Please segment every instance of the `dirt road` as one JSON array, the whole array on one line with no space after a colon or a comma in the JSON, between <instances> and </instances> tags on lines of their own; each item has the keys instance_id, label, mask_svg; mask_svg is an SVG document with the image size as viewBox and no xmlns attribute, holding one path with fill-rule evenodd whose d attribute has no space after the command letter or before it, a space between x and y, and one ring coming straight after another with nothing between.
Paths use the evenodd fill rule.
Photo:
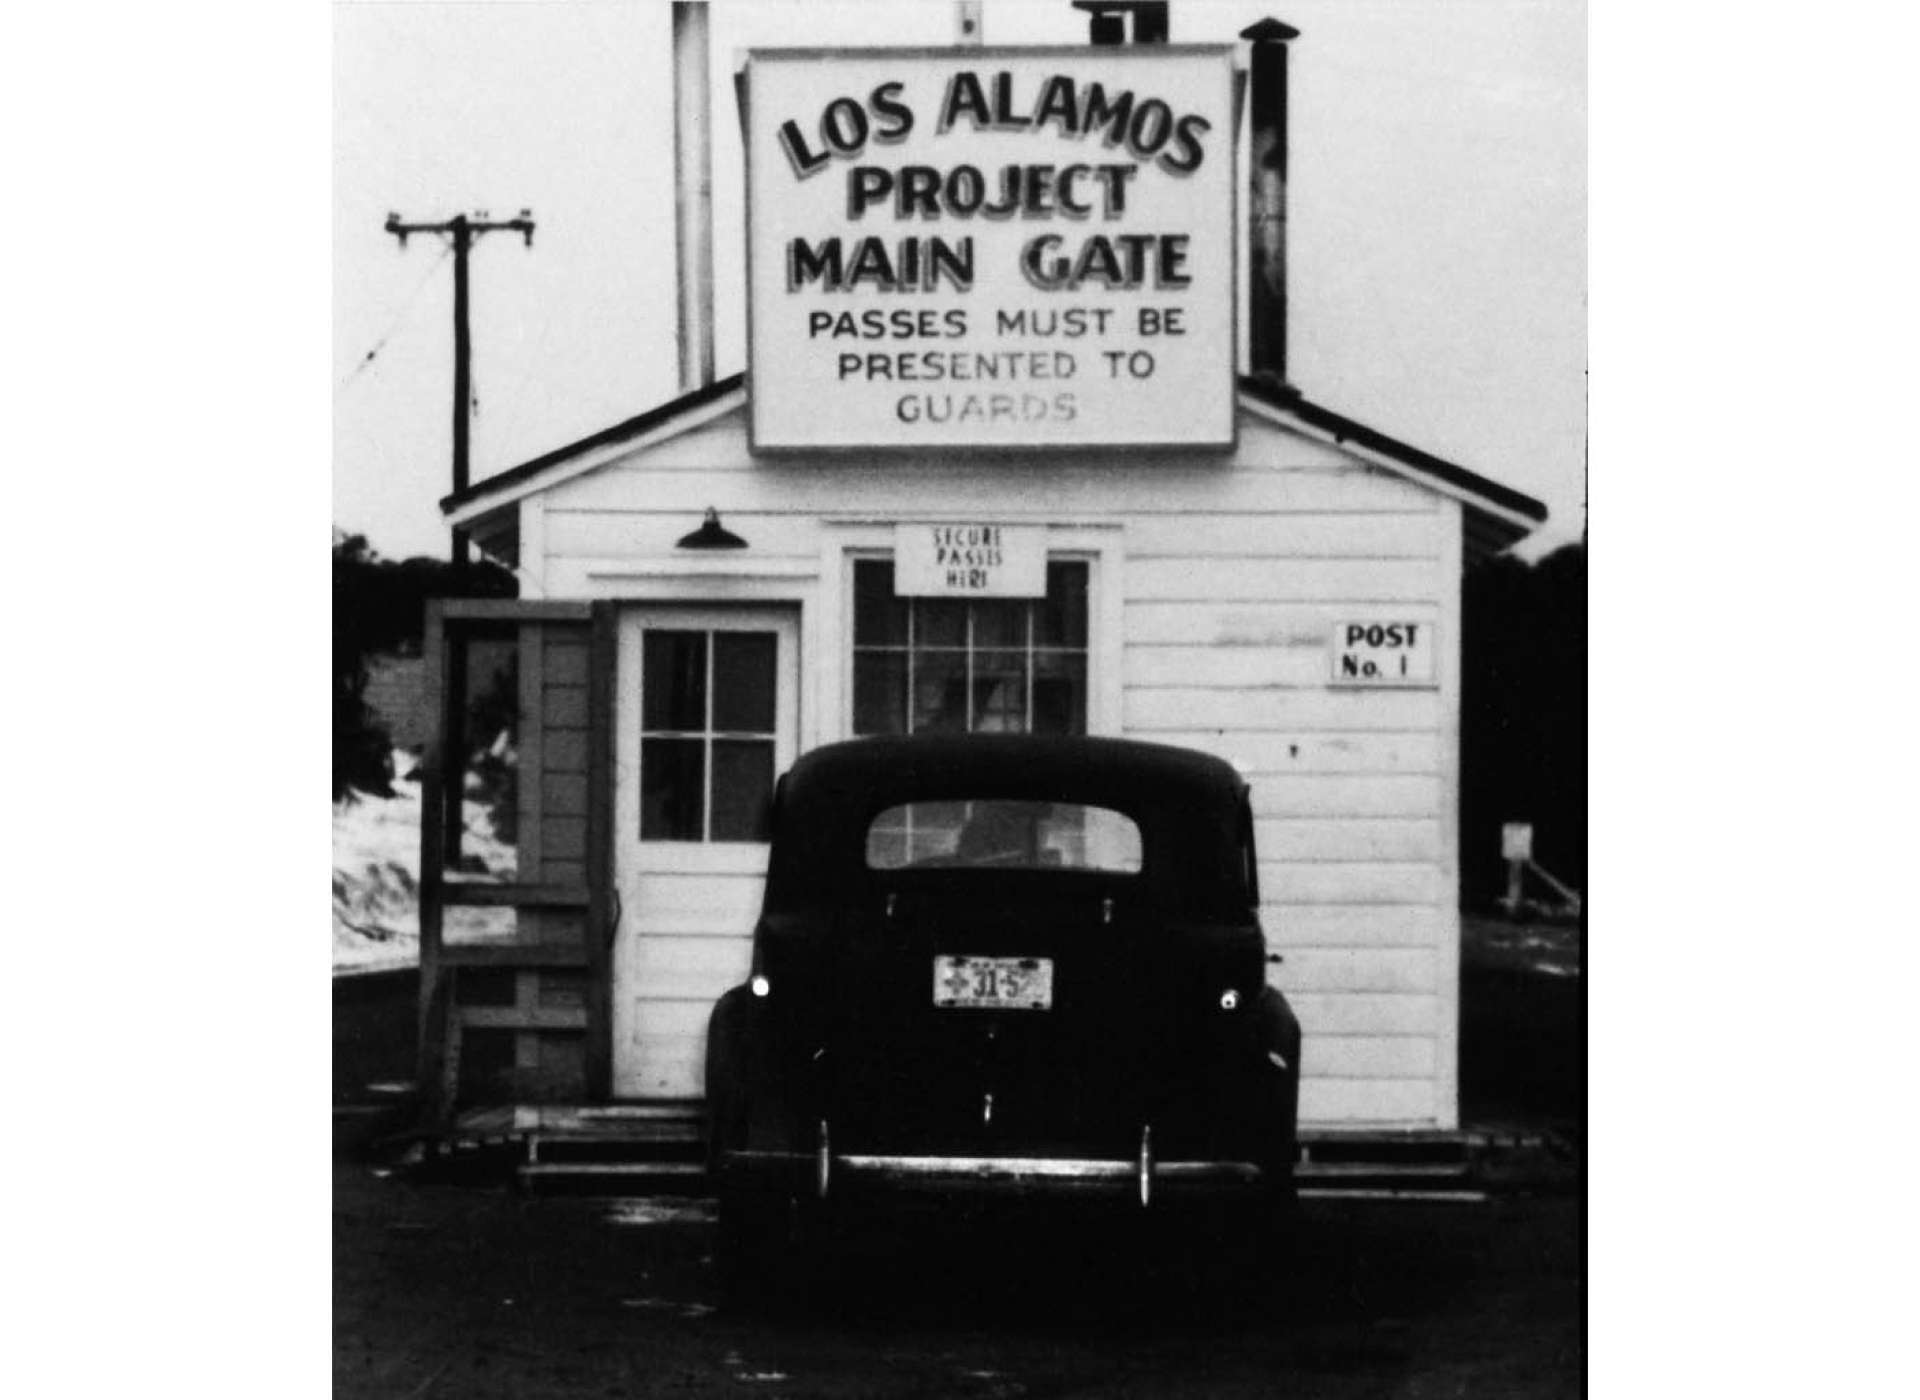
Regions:
<instances>
[{"instance_id":1,"label":"dirt road","mask_svg":"<svg viewBox=\"0 0 1920 1400\"><path fill-rule=\"evenodd\" d=\"M909 1232L877 1228L855 1242L837 1283L774 1313L722 1308L709 1206L697 1200L524 1199L498 1186L427 1186L378 1172L348 1150L371 1130L365 1085L411 1073L411 985L394 977L335 988L335 1393L342 1398L555 1400L558 1396L1061 1397L1570 1397L1581 1393L1583 1309L1580 1202L1569 1180L1562 1194L1511 1197L1478 1204L1308 1201L1290 1269L1266 1288L1162 1258L1145 1270L1113 1231L1095 1224L1042 1230L999 1217L918 1221ZM1549 976L1481 940L1468 944L1462 1034L1463 1100L1476 1121L1561 1125L1577 1137L1585 1109L1578 982ZM1529 932L1497 927L1510 943Z\"/></svg>"},{"instance_id":2,"label":"dirt road","mask_svg":"<svg viewBox=\"0 0 1920 1400\"><path fill-rule=\"evenodd\" d=\"M347 1161L336 1165L335 1386L339 1397L717 1396L750 1393L806 1397L925 1396L1575 1396L1581 1367L1578 1201L1567 1196L1465 1204L1320 1201L1307 1205L1295 1261L1284 1282L1260 1289L1162 1257L1144 1270L1107 1231L1089 1226L1038 1231L1000 1217L914 1223L902 1233L883 1227L856 1241L841 1279L774 1310L737 1313L721 1305L709 1206L694 1199L527 1199L489 1188L412 1185Z\"/></svg>"}]
</instances>

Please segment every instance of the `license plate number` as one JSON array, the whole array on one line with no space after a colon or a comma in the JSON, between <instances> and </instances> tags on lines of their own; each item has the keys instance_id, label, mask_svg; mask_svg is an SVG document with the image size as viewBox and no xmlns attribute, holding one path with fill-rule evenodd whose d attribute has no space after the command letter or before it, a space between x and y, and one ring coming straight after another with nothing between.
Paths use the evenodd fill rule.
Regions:
<instances>
[{"instance_id":1,"label":"license plate number","mask_svg":"<svg viewBox=\"0 0 1920 1400\"><path fill-rule=\"evenodd\" d=\"M980 957L942 955L933 960L933 1003L940 1007L966 1009L1045 1010L1051 1007L1053 962L1049 958Z\"/></svg>"}]
</instances>

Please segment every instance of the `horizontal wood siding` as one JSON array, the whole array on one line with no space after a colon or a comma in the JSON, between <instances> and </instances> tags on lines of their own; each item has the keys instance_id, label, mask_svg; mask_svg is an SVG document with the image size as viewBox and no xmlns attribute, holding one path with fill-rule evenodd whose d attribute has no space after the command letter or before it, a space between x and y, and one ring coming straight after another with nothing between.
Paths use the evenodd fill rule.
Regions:
<instances>
[{"instance_id":1,"label":"horizontal wood siding","mask_svg":"<svg viewBox=\"0 0 1920 1400\"><path fill-rule=\"evenodd\" d=\"M1365 1079L1401 1079L1432 1076L1435 1070L1436 1045L1433 1036L1383 1036L1355 1035L1317 1035L1307 1052L1311 1057L1311 1072L1315 1078Z\"/></svg>"},{"instance_id":2,"label":"horizontal wood siding","mask_svg":"<svg viewBox=\"0 0 1920 1400\"><path fill-rule=\"evenodd\" d=\"M1215 604L1199 607L1180 600L1133 600L1126 605L1124 626L1127 645L1178 644L1238 647L1294 647L1325 648L1330 631L1338 622L1368 618L1430 620L1436 616L1430 606L1412 603L1400 608L1388 604L1345 601L1280 603L1259 601Z\"/></svg>"},{"instance_id":3,"label":"horizontal wood siding","mask_svg":"<svg viewBox=\"0 0 1920 1400\"><path fill-rule=\"evenodd\" d=\"M1367 817L1434 818L1445 784L1441 775L1332 775L1328 774L1274 775L1255 772L1248 775L1253 787L1253 806L1257 817L1318 817L1335 819ZM1230 755L1236 746L1232 735L1202 746Z\"/></svg>"},{"instance_id":4,"label":"horizontal wood siding","mask_svg":"<svg viewBox=\"0 0 1920 1400\"><path fill-rule=\"evenodd\" d=\"M1369 946L1439 948L1444 932L1438 911L1431 906L1411 905L1279 906L1269 901L1262 914L1269 941L1278 949L1362 947Z\"/></svg>"},{"instance_id":5,"label":"horizontal wood siding","mask_svg":"<svg viewBox=\"0 0 1920 1400\"><path fill-rule=\"evenodd\" d=\"M1310 1051L1301 1090L1299 1112L1302 1125L1350 1126L1367 1124L1418 1127L1434 1122L1434 1076L1414 1078L1330 1077L1315 1073Z\"/></svg>"},{"instance_id":6,"label":"horizontal wood siding","mask_svg":"<svg viewBox=\"0 0 1920 1400\"><path fill-rule=\"evenodd\" d=\"M1308 1124L1429 1124L1450 1119L1452 1032L1439 1024L1454 1004L1458 954L1452 857L1452 691L1332 689L1331 632L1346 620L1415 621L1431 627L1457 615L1460 512L1436 493L1246 415L1235 451L1222 457L1196 455L802 458L754 461L738 413L559 485L543 495L543 558L524 562L562 591L633 597L677 569L701 573L672 547L710 505L746 540L762 580L787 574L797 595L841 603L832 529L956 515L1114 531L1115 565L1100 581L1123 645L1118 711L1123 734L1212 751L1237 763L1253 786L1268 941L1286 959L1271 970L1307 1027L1302 1116ZM660 986L687 990L659 1002L641 1031L652 1054L697 1054L699 999L742 970L748 919L716 919L694 888L669 875L650 881L635 917L661 936ZM844 665L844 619L823 616L807 667ZM560 832L574 815L575 789L555 782L547 805ZM556 689L549 754L568 753L564 691ZM1458 638L1442 635L1439 656L1446 686ZM827 714L819 733L845 733L846 715ZM699 597L725 597L700 578Z\"/></svg>"},{"instance_id":7,"label":"horizontal wood siding","mask_svg":"<svg viewBox=\"0 0 1920 1400\"><path fill-rule=\"evenodd\" d=\"M1416 597L1424 601L1434 573L1431 561L1386 559L1259 559L1192 557L1130 560L1128 572L1128 596L1140 602L1187 602L1211 606L1218 602L1343 600L1352 602L1393 603Z\"/></svg>"},{"instance_id":8,"label":"horizontal wood siding","mask_svg":"<svg viewBox=\"0 0 1920 1400\"><path fill-rule=\"evenodd\" d=\"M1323 819L1309 816L1256 820L1256 842L1263 857L1282 865L1316 861L1424 862L1433 865L1441 858L1439 822L1431 817Z\"/></svg>"},{"instance_id":9,"label":"horizontal wood siding","mask_svg":"<svg viewBox=\"0 0 1920 1400\"><path fill-rule=\"evenodd\" d=\"M1269 559L1277 556L1289 559L1438 559L1444 520L1429 509L1400 514L1295 511L1283 516L1251 516L1197 512L1144 517L1128 529L1129 558L1141 560L1216 558Z\"/></svg>"},{"instance_id":10,"label":"horizontal wood siding","mask_svg":"<svg viewBox=\"0 0 1920 1400\"><path fill-rule=\"evenodd\" d=\"M689 527L688 522L656 510L560 510L549 508L545 516L548 556L605 559L628 558L641 550L668 550ZM816 517L758 512L728 511L725 516L726 527L748 541L755 557L810 557L816 554L820 543Z\"/></svg>"},{"instance_id":11,"label":"horizontal wood siding","mask_svg":"<svg viewBox=\"0 0 1920 1400\"><path fill-rule=\"evenodd\" d=\"M1437 949L1422 947L1293 947L1282 941L1285 961L1273 970L1272 982L1289 995L1295 990L1318 993L1347 991L1360 992L1429 993L1435 985Z\"/></svg>"},{"instance_id":12,"label":"horizontal wood siding","mask_svg":"<svg viewBox=\"0 0 1920 1400\"><path fill-rule=\"evenodd\" d=\"M1323 1036L1359 1035L1401 1035L1433 1038L1440 1009L1437 997L1425 994L1377 994L1346 992L1331 993L1294 991L1288 997L1303 1025L1313 1027L1312 1046Z\"/></svg>"},{"instance_id":13,"label":"horizontal wood siding","mask_svg":"<svg viewBox=\"0 0 1920 1400\"><path fill-rule=\"evenodd\" d=\"M1339 733L1302 731L1222 734L1180 729L1156 735L1158 742L1220 751L1232 759L1253 782L1257 792L1281 775L1375 773L1438 776L1441 772L1441 751L1437 734L1427 731L1364 733Z\"/></svg>"},{"instance_id":14,"label":"horizontal wood siding","mask_svg":"<svg viewBox=\"0 0 1920 1400\"><path fill-rule=\"evenodd\" d=\"M1433 863L1312 862L1263 863L1261 871L1261 892L1268 905L1343 905L1434 906L1440 901L1437 867Z\"/></svg>"},{"instance_id":15,"label":"horizontal wood siding","mask_svg":"<svg viewBox=\"0 0 1920 1400\"><path fill-rule=\"evenodd\" d=\"M1157 688L1128 687L1124 699L1127 732L1147 736L1168 730L1211 729L1224 732L1283 731L1290 729L1384 730L1435 729L1440 716L1440 700L1433 692L1416 690L1323 690L1274 686L1257 689L1217 688L1186 685Z\"/></svg>"},{"instance_id":16,"label":"horizontal wood siding","mask_svg":"<svg viewBox=\"0 0 1920 1400\"><path fill-rule=\"evenodd\" d=\"M1441 689L1334 689L1331 637L1340 623L1360 620L1413 621L1431 628L1447 612L1452 516L1428 499L1399 511L1366 470L1274 474L1265 487L1235 485L1228 513L1206 497L1172 494L1128 524L1121 627L1125 648L1123 715L1128 734L1214 752L1235 762L1252 785L1265 927L1271 948L1283 956L1270 978L1295 1001L1304 1027L1302 1115L1309 1124L1434 1123L1447 1118L1441 1057L1453 1051L1440 1023L1448 982L1457 976L1457 933L1450 861L1448 703ZM1281 490L1312 481L1307 493Z\"/></svg>"},{"instance_id":17,"label":"horizontal wood siding","mask_svg":"<svg viewBox=\"0 0 1920 1400\"><path fill-rule=\"evenodd\" d=\"M996 518L1108 517L1163 512L1181 499L1203 500L1212 514L1363 513L1396 517L1439 510L1435 495L1386 473L1329 468L1289 471L1221 464L1162 465L1136 461L1021 465L1013 462L956 464L930 458L904 470L873 468L851 463L782 462L725 471L660 468L642 472L610 468L559 487L549 508L569 511L632 510L637 502L672 516L699 515L710 503L727 518L757 514L817 518L824 513L864 513L878 518L908 517L934 509L946 512L985 512ZM657 554L663 546L658 539L642 537L620 553Z\"/></svg>"}]
</instances>

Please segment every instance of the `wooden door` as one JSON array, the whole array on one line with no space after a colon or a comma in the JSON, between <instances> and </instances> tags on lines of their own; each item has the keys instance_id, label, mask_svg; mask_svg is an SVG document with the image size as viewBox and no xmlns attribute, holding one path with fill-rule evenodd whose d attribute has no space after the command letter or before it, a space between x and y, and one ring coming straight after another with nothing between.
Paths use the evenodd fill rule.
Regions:
<instances>
[{"instance_id":1,"label":"wooden door","mask_svg":"<svg viewBox=\"0 0 1920 1400\"><path fill-rule=\"evenodd\" d=\"M767 862L766 822L774 781L795 757L798 725L799 658L797 609L648 606L625 609L620 617L617 680L613 852L618 914L611 959L612 1090L616 1099L687 1100L701 1097L706 1018L716 997L747 975Z\"/></svg>"}]
</instances>

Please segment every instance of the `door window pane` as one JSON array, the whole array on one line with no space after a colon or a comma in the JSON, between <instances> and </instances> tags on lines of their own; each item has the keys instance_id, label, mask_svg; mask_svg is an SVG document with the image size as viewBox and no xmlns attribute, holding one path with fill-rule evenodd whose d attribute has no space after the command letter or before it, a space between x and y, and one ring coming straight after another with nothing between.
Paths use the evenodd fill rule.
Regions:
<instances>
[{"instance_id":1,"label":"door window pane","mask_svg":"<svg viewBox=\"0 0 1920 1400\"><path fill-rule=\"evenodd\" d=\"M701 731L706 725L707 637L702 631L648 631L644 636L642 688L643 728L649 731Z\"/></svg>"},{"instance_id":2,"label":"door window pane","mask_svg":"<svg viewBox=\"0 0 1920 1400\"><path fill-rule=\"evenodd\" d=\"M649 738L641 742L642 840L701 841L704 822L704 743L703 739Z\"/></svg>"},{"instance_id":3,"label":"door window pane","mask_svg":"<svg viewBox=\"0 0 1920 1400\"><path fill-rule=\"evenodd\" d=\"M775 706L777 638L770 633L718 632L713 637L713 729L717 732L771 734L775 727Z\"/></svg>"},{"instance_id":4,"label":"door window pane","mask_svg":"<svg viewBox=\"0 0 1920 1400\"><path fill-rule=\"evenodd\" d=\"M713 744L713 800L710 839L714 841L764 841L770 838L769 817L774 780L774 745L772 740L715 740Z\"/></svg>"},{"instance_id":5,"label":"door window pane","mask_svg":"<svg viewBox=\"0 0 1920 1400\"><path fill-rule=\"evenodd\" d=\"M641 840L747 842L768 839L768 811L775 773L779 644L777 633L716 628L695 630L648 629L642 634L642 728L640 750Z\"/></svg>"}]
</instances>

